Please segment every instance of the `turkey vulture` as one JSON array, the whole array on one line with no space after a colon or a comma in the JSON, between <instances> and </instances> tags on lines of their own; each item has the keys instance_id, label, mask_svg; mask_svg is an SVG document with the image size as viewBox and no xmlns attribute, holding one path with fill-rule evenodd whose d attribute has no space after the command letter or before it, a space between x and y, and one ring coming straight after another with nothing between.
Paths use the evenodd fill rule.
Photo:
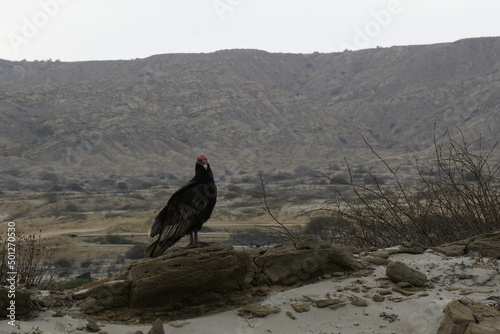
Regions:
<instances>
[{"instance_id":1,"label":"turkey vulture","mask_svg":"<svg viewBox=\"0 0 500 334\"><path fill-rule=\"evenodd\" d=\"M153 258L160 256L167 249L172 246L180 239L189 233L191 245L197 242L197 233L205 222L209 219L216 203L217 195L217 190L211 169L206 156L201 155L197 157L195 168L195 176L185 185L176 191L157 215L149 231L150 238L158 237L144 252Z\"/></svg>"}]
</instances>

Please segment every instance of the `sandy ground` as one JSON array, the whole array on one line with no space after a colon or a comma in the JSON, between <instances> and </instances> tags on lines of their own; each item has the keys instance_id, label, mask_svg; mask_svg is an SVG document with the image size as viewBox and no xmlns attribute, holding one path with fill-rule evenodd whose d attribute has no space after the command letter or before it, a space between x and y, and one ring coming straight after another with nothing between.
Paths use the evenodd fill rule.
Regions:
<instances>
[{"instance_id":1,"label":"sandy ground","mask_svg":"<svg viewBox=\"0 0 500 334\"><path fill-rule=\"evenodd\" d=\"M369 276L327 279L317 283L274 293L260 304L278 306L282 311L263 318L246 319L237 315L237 309L207 316L164 324L165 332L178 334L207 333L267 334L272 333L377 334L424 334L435 333L443 316L443 310L450 300L464 297L486 302L487 297L500 296L500 271L498 261L485 258L480 259L472 257L447 257L432 251L428 251L423 254L393 254L389 260L402 262L413 268L424 272L429 280L430 286L409 296L392 290L382 302L376 302L371 298L383 288L390 291L393 286L385 274L385 266L372 265L374 271ZM18 322L20 328L13 328L4 321L0 321L0 334L23 333L40 333L29 331L35 327L46 333L56 334L83 333L87 321L66 316L61 318L51 317L52 311L47 311L34 320ZM347 305L336 309L311 307L308 312L297 313L290 305L298 301L319 300L327 298L346 299ZM134 334L139 330L146 334L152 325L122 325L98 323L102 330L109 334ZM368 305L364 307L352 305L351 300L364 299Z\"/></svg>"}]
</instances>

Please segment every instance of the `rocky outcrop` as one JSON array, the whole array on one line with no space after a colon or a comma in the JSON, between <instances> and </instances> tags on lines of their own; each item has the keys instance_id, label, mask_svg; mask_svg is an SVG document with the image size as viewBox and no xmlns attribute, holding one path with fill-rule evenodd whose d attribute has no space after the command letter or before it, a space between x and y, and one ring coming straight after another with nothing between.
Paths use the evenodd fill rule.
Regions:
<instances>
[{"instance_id":1,"label":"rocky outcrop","mask_svg":"<svg viewBox=\"0 0 500 334\"><path fill-rule=\"evenodd\" d=\"M306 236L266 250L236 251L231 246L223 244L205 244L179 249L158 258L142 260L125 267L111 280L103 281L87 289L74 292L73 297L83 312L87 314L104 314L108 312L110 316L126 317L131 314L170 314L173 318L189 315L199 315L211 310L226 307L235 307L248 304L266 294L271 285L293 285L308 281L320 275L342 271L351 271L365 268L362 264L353 259L351 255L314 237ZM113 310L125 310L125 312L113 312Z\"/></svg>"},{"instance_id":2,"label":"rocky outcrop","mask_svg":"<svg viewBox=\"0 0 500 334\"><path fill-rule=\"evenodd\" d=\"M261 272L268 280L267 284L274 285L291 285L302 282L326 273L347 271L363 269L364 266L355 260L343 250L316 238L312 236L305 236L299 239L270 249L262 255L257 257L255 261Z\"/></svg>"},{"instance_id":3,"label":"rocky outcrop","mask_svg":"<svg viewBox=\"0 0 500 334\"><path fill-rule=\"evenodd\" d=\"M486 233L466 239L455 242L449 243L433 248L435 250L449 256L461 256L471 254L476 254L479 256L500 259L500 231L493 231L495 232Z\"/></svg>"},{"instance_id":4,"label":"rocky outcrop","mask_svg":"<svg viewBox=\"0 0 500 334\"><path fill-rule=\"evenodd\" d=\"M244 252L236 252L230 245L216 244L205 247L189 248L181 250L159 258L137 262L125 268L117 275L116 280L123 280L129 284L130 288L128 296L128 306L132 308L153 307L169 304L173 305L186 303L193 305L209 302L227 302L231 297L231 293L235 291L243 291L249 288L255 271L251 260Z\"/></svg>"},{"instance_id":5,"label":"rocky outcrop","mask_svg":"<svg viewBox=\"0 0 500 334\"><path fill-rule=\"evenodd\" d=\"M164 313L186 312L196 314L201 314L214 308L234 304L238 305L250 302L252 294L250 288L255 269L250 257L245 252L237 252L229 245L220 244L202 245L179 249L159 258L142 260L125 267L114 277L109 281L105 281L90 288L73 293L73 297L82 311L87 314L95 314L104 313L111 310L133 310L134 316L141 313L159 312ZM120 316L129 317L131 312L120 312Z\"/></svg>"},{"instance_id":6,"label":"rocky outcrop","mask_svg":"<svg viewBox=\"0 0 500 334\"><path fill-rule=\"evenodd\" d=\"M500 334L500 312L484 304L467 299L452 300L447 306L445 311L445 315L436 334Z\"/></svg>"}]
</instances>

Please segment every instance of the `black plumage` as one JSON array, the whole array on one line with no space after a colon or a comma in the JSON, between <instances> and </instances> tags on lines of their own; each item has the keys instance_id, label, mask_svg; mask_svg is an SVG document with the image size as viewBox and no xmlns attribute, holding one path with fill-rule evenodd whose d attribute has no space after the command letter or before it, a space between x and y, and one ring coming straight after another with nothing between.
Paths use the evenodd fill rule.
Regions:
<instances>
[{"instance_id":1,"label":"black plumage","mask_svg":"<svg viewBox=\"0 0 500 334\"><path fill-rule=\"evenodd\" d=\"M176 191L157 215L149 231L149 236L157 239L144 251L152 258L159 256L167 249L172 246L180 239L189 233L191 244L197 243L197 233L205 222L209 219L216 203L217 195L217 189L214 181L213 174L207 159L205 155L200 155L197 159L195 166L195 176L185 185Z\"/></svg>"}]
</instances>

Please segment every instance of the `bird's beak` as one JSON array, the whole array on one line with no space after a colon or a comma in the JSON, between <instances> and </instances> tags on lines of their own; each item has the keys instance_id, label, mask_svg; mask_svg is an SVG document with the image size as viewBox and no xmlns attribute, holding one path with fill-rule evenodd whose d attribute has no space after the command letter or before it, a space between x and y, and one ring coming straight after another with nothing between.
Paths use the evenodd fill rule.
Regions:
<instances>
[{"instance_id":1,"label":"bird's beak","mask_svg":"<svg viewBox=\"0 0 500 334\"><path fill-rule=\"evenodd\" d=\"M208 163L207 162L203 162L202 165L205 169L206 171L208 167Z\"/></svg>"}]
</instances>

